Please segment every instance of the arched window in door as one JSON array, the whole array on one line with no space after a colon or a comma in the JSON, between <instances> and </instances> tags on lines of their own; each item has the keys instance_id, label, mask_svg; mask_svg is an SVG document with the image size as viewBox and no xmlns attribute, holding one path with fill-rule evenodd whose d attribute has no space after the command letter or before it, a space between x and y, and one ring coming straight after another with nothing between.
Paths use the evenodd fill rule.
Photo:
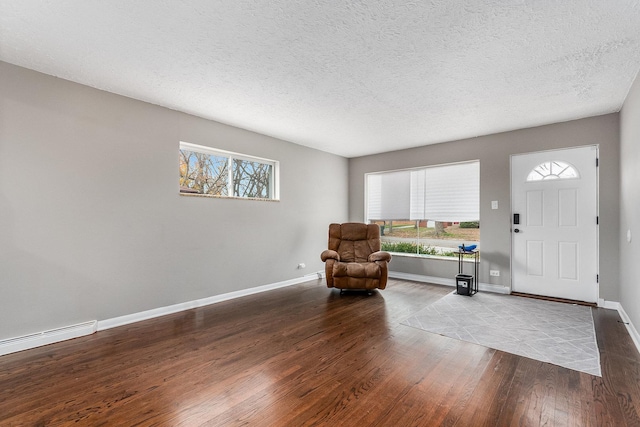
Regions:
<instances>
[{"instance_id":1,"label":"arched window in door","mask_svg":"<svg viewBox=\"0 0 640 427\"><path fill-rule=\"evenodd\" d=\"M578 171L570 164L560 161L549 161L540 164L531 170L527 177L527 182L536 181L558 179L572 179L579 178Z\"/></svg>"}]
</instances>

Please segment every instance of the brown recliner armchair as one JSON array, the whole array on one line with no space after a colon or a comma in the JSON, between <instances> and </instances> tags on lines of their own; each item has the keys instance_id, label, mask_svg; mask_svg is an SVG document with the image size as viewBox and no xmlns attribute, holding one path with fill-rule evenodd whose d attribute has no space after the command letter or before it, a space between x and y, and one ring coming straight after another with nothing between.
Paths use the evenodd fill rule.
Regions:
<instances>
[{"instance_id":1,"label":"brown recliner armchair","mask_svg":"<svg viewBox=\"0 0 640 427\"><path fill-rule=\"evenodd\" d=\"M381 247L380 230L378 224L350 223L330 224L329 229L328 249L322 252L321 258L325 265L327 287L331 288L348 289L363 289L369 291L377 288L382 290L386 287L388 272L388 263L391 259L391 255L387 252L380 251Z\"/></svg>"}]
</instances>

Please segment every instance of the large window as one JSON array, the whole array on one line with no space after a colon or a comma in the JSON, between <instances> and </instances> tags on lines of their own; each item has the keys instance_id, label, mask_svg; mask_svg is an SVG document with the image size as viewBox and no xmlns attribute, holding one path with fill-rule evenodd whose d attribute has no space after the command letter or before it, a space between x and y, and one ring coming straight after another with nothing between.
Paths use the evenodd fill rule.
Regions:
<instances>
[{"instance_id":1,"label":"large window","mask_svg":"<svg viewBox=\"0 0 640 427\"><path fill-rule=\"evenodd\" d=\"M366 221L381 225L383 249L391 252L424 255L452 256L461 244L470 245L474 244L479 245L480 236L479 209L479 161L468 162L388 172L372 173L366 175Z\"/></svg>"},{"instance_id":2,"label":"large window","mask_svg":"<svg viewBox=\"0 0 640 427\"><path fill-rule=\"evenodd\" d=\"M185 194L197 194L218 197L228 197L277 200L279 196L277 179L279 163L276 161L219 150L193 144L181 142L179 151L180 193Z\"/></svg>"}]
</instances>

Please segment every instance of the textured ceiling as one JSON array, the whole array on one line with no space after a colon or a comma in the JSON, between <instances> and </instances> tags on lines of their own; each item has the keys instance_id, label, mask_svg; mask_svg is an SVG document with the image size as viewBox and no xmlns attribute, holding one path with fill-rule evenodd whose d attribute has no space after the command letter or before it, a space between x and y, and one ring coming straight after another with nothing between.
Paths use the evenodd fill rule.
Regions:
<instances>
[{"instance_id":1,"label":"textured ceiling","mask_svg":"<svg viewBox=\"0 0 640 427\"><path fill-rule=\"evenodd\" d=\"M529 127L619 111L640 66L640 2L636 0L385 0L326 0L180 0L0 0L0 60L94 87L349 157L375 153Z\"/></svg>"}]
</instances>

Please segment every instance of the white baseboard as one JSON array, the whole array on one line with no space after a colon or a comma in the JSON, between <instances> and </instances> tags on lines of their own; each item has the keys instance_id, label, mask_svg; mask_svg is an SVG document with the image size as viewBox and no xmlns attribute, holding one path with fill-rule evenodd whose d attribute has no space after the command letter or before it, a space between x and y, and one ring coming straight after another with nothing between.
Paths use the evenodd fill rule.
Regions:
<instances>
[{"instance_id":1,"label":"white baseboard","mask_svg":"<svg viewBox=\"0 0 640 427\"><path fill-rule=\"evenodd\" d=\"M389 271L389 277L398 279L415 281L442 285L454 287L456 286L455 279L444 278L440 277L421 275L401 272ZM510 289L506 286L483 283L479 283L477 288L481 291L505 294L510 294Z\"/></svg>"},{"instance_id":2,"label":"white baseboard","mask_svg":"<svg viewBox=\"0 0 640 427\"><path fill-rule=\"evenodd\" d=\"M639 353L640 351L640 335L635 327L624 309L620 303L617 303L618 307L617 308L619 314L626 327L628 332L632 339Z\"/></svg>"},{"instance_id":3,"label":"white baseboard","mask_svg":"<svg viewBox=\"0 0 640 427\"><path fill-rule=\"evenodd\" d=\"M95 333L97 329L97 321L93 320L88 322L72 325L18 337L0 340L0 356L21 351L75 338Z\"/></svg>"},{"instance_id":4,"label":"white baseboard","mask_svg":"<svg viewBox=\"0 0 640 427\"><path fill-rule=\"evenodd\" d=\"M246 296L271 290L294 285L323 277L322 272L314 272L298 278L210 297L172 305L99 321L92 321L8 339L0 340L0 356L71 339L108 329L158 317L186 310Z\"/></svg>"},{"instance_id":5,"label":"white baseboard","mask_svg":"<svg viewBox=\"0 0 640 427\"><path fill-rule=\"evenodd\" d=\"M605 300L603 299L598 299L597 306L600 308L615 310L619 311L620 307L620 303L618 302Z\"/></svg>"},{"instance_id":6,"label":"white baseboard","mask_svg":"<svg viewBox=\"0 0 640 427\"><path fill-rule=\"evenodd\" d=\"M280 288L294 285L318 278L318 273L310 273L305 276L271 284L256 287L232 292L205 298L158 308L104 320L98 321L98 325L97 330L100 331L141 321L200 307L225 301L250 295Z\"/></svg>"}]
</instances>

